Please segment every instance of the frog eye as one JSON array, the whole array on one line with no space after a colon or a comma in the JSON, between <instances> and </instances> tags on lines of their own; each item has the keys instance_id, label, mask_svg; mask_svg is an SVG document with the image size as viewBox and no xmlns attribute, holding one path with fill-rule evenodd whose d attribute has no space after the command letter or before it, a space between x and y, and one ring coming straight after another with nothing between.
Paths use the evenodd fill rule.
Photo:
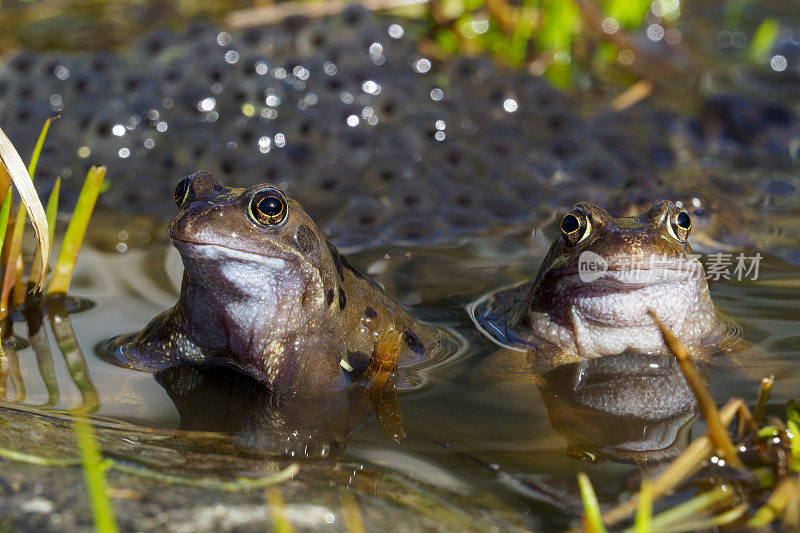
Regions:
<instances>
[{"instance_id":1,"label":"frog eye","mask_svg":"<svg viewBox=\"0 0 800 533\"><path fill-rule=\"evenodd\" d=\"M192 180L192 175L183 178L178 182L176 186L173 194L175 203L179 209L183 207L187 199Z\"/></svg>"},{"instance_id":2,"label":"frog eye","mask_svg":"<svg viewBox=\"0 0 800 533\"><path fill-rule=\"evenodd\" d=\"M288 204L286 198L279 189L270 187L256 192L251 199L248 208L248 214L253 221L261 225L268 226L275 226L284 222L288 215Z\"/></svg>"},{"instance_id":3,"label":"frog eye","mask_svg":"<svg viewBox=\"0 0 800 533\"><path fill-rule=\"evenodd\" d=\"M562 235L566 243L570 245L574 245L584 240L589 235L591 228L591 224L587 216L579 209L575 209L563 216L560 226Z\"/></svg>"},{"instance_id":4,"label":"frog eye","mask_svg":"<svg viewBox=\"0 0 800 533\"><path fill-rule=\"evenodd\" d=\"M673 205L669 213L667 224L667 228L671 236L680 242L686 242L692 227L691 219L686 210L682 209L675 205Z\"/></svg>"}]
</instances>

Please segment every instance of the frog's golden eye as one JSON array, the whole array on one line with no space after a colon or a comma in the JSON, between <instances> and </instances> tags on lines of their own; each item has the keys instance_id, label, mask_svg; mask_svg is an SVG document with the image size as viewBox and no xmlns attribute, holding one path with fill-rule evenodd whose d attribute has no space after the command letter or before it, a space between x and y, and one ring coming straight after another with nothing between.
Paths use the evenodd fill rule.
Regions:
<instances>
[{"instance_id":1,"label":"frog's golden eye","mask_svg":"<svg viewBox=\"0 0 800 533\"><path fill-rule=\"evenodd\" d=\"M668 215L667 226L668 231L673 238L680 242L686 242L692 227L691 221L690 217L686 211L676 205L673 205L670 210Z\"/></svg>"},{"instance_id":2,"label":"frog's golden eye","mask_svg":"<svg viewBox=\"0 0 800 533\"><path fill-rule=\"evenodd\" d=\"M585 239L589 234L591 230L591 224L585 213L579 209L575 209L563 216L560 226L562 235L566 243L570 245L574 245Z\"/></svg>"},{"instance_id":3,"label":"frog's golden eye","mask_svg":"<svg viewBox=\"0 0 800 533\"><path fill-rule=\"evenodd\" d=\"M173 194L175 203L179 209L183 207L187 199L192 180L192 175L183 178L178 182L175 189Z\"/></svg>"},{"instance_id":4,"label":"frog's golden eye","mask_svg":"<svg viewBox=\"0 0 800 533\"><path fill-rule=\"evenodd\" d=\"M270 187L256 192L251 199L248 208L248 214L253 221L261 225L270 226L274 226L282 224L286 219L288 215L288 204L286 198L279 189Z\"/></svg>"}]
</instances>

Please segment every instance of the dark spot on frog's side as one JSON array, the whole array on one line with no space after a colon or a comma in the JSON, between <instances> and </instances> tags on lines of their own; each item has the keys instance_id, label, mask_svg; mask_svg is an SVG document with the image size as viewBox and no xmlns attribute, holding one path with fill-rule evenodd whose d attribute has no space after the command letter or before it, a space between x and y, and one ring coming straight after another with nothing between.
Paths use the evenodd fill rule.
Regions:
<instances>
[{"instance_id":1,"label":"dark spot on frog's side","mask_svg":"<svg viewBox=\"0 0 800 533\"><path fill-rule=\"evenodd\" d=\"M366 317L371 319L377 317L377 312L371 307L367 306L365 309L364 313Z\"/></svg>"},{"instance_id":2,"label":"dark spot on frog's side","mask_svg":"<svg viewBox=\"0 0 800 533\"><path fill-rule=\"evenodd\" d=\"M342 257L339 251L334 247L330 241L326 241L333 260L340 280L343 280L343 266Z\"/></svg>"},{"instance_id":3,"label":"dark spot on frog's side","mask_svg":"<svg viewBox=\"0 0 800 533\"><path fill-rule=\"evenodd\" d=\"M338 302L340 310L344 309L346 305L346 296L344 291L340 286L338 294Z\"/></svg>"},{"instance_id":4,"label":"dark spot on frog's side","mask_svg":"<svg viewBox=\"0 0 800 533\"><path fill-rule=\"evenodd\" d=\"M334 292L333 288L329 288L326 294L326 305L330 307L332 305L334 298Z\"/></svg>"},{"instance_id":5,"label":"dark spot on frog's side","mask_svg":"<svg viewBox=\"0 0 800 533\"><path fill-rule=\"evenodd\" d=\"M424 346L417 335L411 330L408 329L404 331L404 339L407 345L415 354L420 355L424 354Z\"/></svg>"},{"instance_id":6,"label":"dark spot on frog's side","mask_svg":"<svg viewBox=\"0 0 800 533\"><path fill-rule=\"evenodd\" d=\"M316 237L311 229L306 226L301 225L297 231L295 238L297 248L301 252L316 264L319 253L318 248L318 243Z\"/></svg>"}]
</instances>

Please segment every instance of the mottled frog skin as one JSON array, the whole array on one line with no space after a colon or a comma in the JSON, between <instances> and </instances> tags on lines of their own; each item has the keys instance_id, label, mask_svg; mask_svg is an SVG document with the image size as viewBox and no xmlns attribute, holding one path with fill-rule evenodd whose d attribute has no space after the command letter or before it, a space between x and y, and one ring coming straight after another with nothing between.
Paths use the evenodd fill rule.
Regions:
<instances>
[{"instance_id":1,"label":"mottled frog skin","mask_svg":"<svg viewBox=\"0 0 800 533\"><path fill-rule=\"evenodd\" d=\"M692 221L684 209L669 201L658 201L636 217L614 218L598 206L588 203L578 203L562 219L559 236L552 245L542 264L535 280L493 293L474 305L475 320L481 328L503 344L528 350L552 347L558 354L558 362L567 363L629 351L637 353L667 353L661 334L648 311L653 313L690 347L716 346L729 336L729 324L720 318L711 300L702 265L692 253L688 240ZM589 271L586 259L602 266L598 271Z\"/></svg>"},{"instance_id":2,"label":"mottled frog skin","mask_svg":"<svg viewBox=\"0 0 800 533\"><path fill-rule=\"evenodd\" d=\"M227 188L202 170L179 181L174 196L180 211L168 226L172 242L181 255L185 269L179 299L175 306L154 319L135 337L122 340L118 355L128 365L152 371L183 363L207 363L213 360L228 360L250 373L262 383L278 391L314 391L345 388L368 366L377 340L383 332L394 330L402 339L397 367L412 367L443 355L452 344L446 332L416 322L374 282L358 272L320 232L315 224L299 204L268 183L247 188Z\"/></svg>"}]
</instances>

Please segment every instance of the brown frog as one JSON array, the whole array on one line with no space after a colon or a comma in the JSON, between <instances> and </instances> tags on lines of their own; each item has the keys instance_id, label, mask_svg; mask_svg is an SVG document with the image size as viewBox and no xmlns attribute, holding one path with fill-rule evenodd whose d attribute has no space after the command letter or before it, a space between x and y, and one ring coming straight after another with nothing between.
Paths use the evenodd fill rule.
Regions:
<instances>
[{"instance_id":1,"label":"brown frog","mask_svg":"<svg viewBox=\"0 0 800 533\"><path fill-rule=\"evenodd\" d=\"M711 300L703 268L687 241L692 228L690 214L673 202L658 201L636 217L615 218L591 203L578 203L560 221L560 235L552 245L542 264L535 280L496 292L475 303L473 311L477 325L501 344L536 353L531 363L543 371L556 365L626 352L647 353L667 353L661 334L649 313L653 312L688 346L706 351L726 346L735 340L732 326L717 313Z\"/></svg>"},{"instance_id":2,"label":"brown frog","mask_svg":"<svg viewBox=\"0 0 800 533\"><path fill-rule=\"evenodd\" d=\"M399 368L419 367L446 356L456 346L448 333L416 321L374 282L357 271L320 231L302 206L268 183L247 188L225 187L210 175L201 171L180 180L173 195L180 212L169 224L169 236L181 255L185 269L179 299L175 306L152 320L140 333L118 339L112 353L126 365L153 371L180 364L204 364L215 361L230 361L273 389L284 392L315 391L345 388L369 368L379 338L388 333L400 338L398 353L389 355Z\"/></svg>"}]
</instances>

